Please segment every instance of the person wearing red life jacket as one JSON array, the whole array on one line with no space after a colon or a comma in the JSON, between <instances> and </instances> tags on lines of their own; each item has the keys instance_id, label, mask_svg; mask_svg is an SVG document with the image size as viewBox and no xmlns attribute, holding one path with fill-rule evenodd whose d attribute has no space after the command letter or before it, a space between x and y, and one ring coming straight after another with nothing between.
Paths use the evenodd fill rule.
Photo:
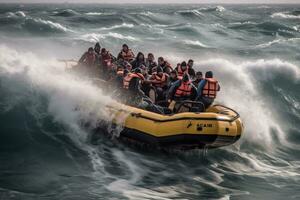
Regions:
<instances>
[{"instance_id":1,"label":"person wearing red life jacket","mask_svg":"<svg viewBox=\"0 0 300 200\"><path fill-rule=\"evenodd\" d=\"M188 74L184 74L181 80L177 80L171 87L169 90L167 97L167 98L170 103L173 99L175 101L194 100L197 96L197 92L196 88L191 82Z\"/></svg>"},{"instance_id":2,"label":"person wearing red life jacket","mask_svg":"<svg viewBox=\"0 0 300 200\"><path fill-rule=\"evenodd\" d=\"M102 48L101 51L100 58L101 62L100 65L101 63L102 74L101 74L103 79L108 80L110 79L113 71L113 58L111 54L104 48Z\"/></svg>"},{"instance_id":3,"label":"person wearing red life jacket","mask_svg":"<svg viewBox=\"0 0 300 200\"><path fill-rule=\"evenodd\" d=\"M205 79L201 80L199 84L198 85L197 91L198 95L196 99L198 101L203 103L206 109L207 108L214 102L214 101L217 96L218 91L220 91L220 86L218 82L214 77L213 79L213 73L212 71L208 71L205 75Z\"/></svg>"},{"instance_id":4,"label":"person wearing red life jacket","mask_svg":"<svg viewBox=\"0 0 300 200\"><path fill-rule=\"evenodd\" d=\"M163 70L163 72L169 75L170 75L170 74L173 69L171 66L172 65L163 58L164 57L159 57L158 60L158 67L161 67Z\"/></svg>"},{"instance_id":5,"label":"person wearing red life jacket","mask_svg":"<svg viewBox=\"0 0 300 200\"><path fill-rule=\"evenodd\" d=\"M123 44L121 52L119 53L117 59L120 60L129 62L133 61L135 56L132 50L130 49L129 48L127 44Z\"/></svg>"},{"instance_id":6,"label":"person wearing red life jacket","mask_svg":"<svg viewBox=\"0 0 300 200\"><path fill-rule=\"evenodd\" d=\"M188 67L185 61L183 61L180 65L176 65L178 66L174 69L177 71L179 79L181 79L186 72L188 75Z\"/></svg>"}]
</instances>

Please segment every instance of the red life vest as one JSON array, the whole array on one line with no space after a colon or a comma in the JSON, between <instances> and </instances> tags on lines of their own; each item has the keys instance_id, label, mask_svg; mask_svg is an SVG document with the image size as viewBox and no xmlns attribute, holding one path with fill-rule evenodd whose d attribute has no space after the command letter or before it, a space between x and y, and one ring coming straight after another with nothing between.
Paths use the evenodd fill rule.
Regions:
<instances>
[{"instance_id":1,"label":"red life vest","mask_svg":"<svg viewBox=\"0 0 300 200\"><path fill-rule=\"evenodd\" d=\"M204 97L215 98L216 98L217 94L218 89L219 91L218 81L213 78L206 78L206 83L204 87L203 86L202 94Z\"/></svg>"},{"instance_id":2,"label":"red life vest","mask_svg":"<svg viewBox=\"0 0 300 200\"><path fill-rule=\"evenodd\" d=\"M87 53L85 59L84 60L84 64L89 65L87 66L91 66L95 63L96 57L94 53L90 54L91 53Z\"/></svg>"},{"instance_id":3,"label":"red life vest","mask_svg":"<svg viewBox=\"0 0 300 200\"><path fill-rule=\"evenodd\" d=\"M190 81L189 82L185 82L181 81L181 84L177 89L175 93L175 96L178 97L183 97L190 96L192 92L192 85Z\"/></svg>"},{"instance_id":4,"label":"red life vest","mask_svg":"<svg viewBox=\"0 0 300 200\"><path fill-rule=\"evenodd\" d=\"M123 83L123 88L128 89L129 89L129 86L131 79L137 77L135 78L139 78L143 81L144 80L144 76L142 74L138 73L129 73L125 78L124 76Z\"/></svg>"},{"instance_id":5,"label":"red life vest","mask_svg":"<svg viewBox=\"0 0 300 200\"><path fill-rule=\"evenodd\" d=\"M182 76L186 73L188 73L188 65L185 71L182 70L181 66L178 66L177 70L179 78L180 77L184 77Z\"/></svg>"},{"instance_id":6,"label":"red life vest","mask_svg":"<svg viewBox=\"0 0 300 200\"><path fill-rule=\"evenodd\" d=\"M127 52L123 51L122 49L121 54L121 55L124 61L128 61L128 62L133 60L134 58L134 54L130 48Z\"/></svg>"},{"instance_id":7,"label":"red life vest","mask_svg":"<svg viewBox=\"0 0 300 200\"><path fill-rule=\"evenodd\" d=\"M153 72L151 79L156 81L156 82L151 84L155 87L164 87L167 83L167 76L164 72L162 77L158 76L159 75L155 72L154 74Z\"/></svg>"}]
</instances>

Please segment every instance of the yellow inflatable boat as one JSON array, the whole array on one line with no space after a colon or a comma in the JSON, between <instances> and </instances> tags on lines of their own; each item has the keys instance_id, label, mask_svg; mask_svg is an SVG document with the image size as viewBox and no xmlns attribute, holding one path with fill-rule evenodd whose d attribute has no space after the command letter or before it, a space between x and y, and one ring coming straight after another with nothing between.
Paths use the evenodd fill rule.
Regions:
<instances>
[{"instance_id":1,"label":"yellow inflatable boat","mask_svg":"<svg viewBox=\"0 0 300 200\"><path fill-rule=\"evenodd\" d=\"M111 106L107 107L109 112L114 116L113 123L122 127L119 137L153 146L167 148L191 149L200 148L213 148L220 147L232 144L240 138L243 130L243 125L239 115L236 111L221 105L213 105L204 112L183 112L175 114L165 115L155 113L130 106L122 105L121 107Z\"/></svg>"}]
</instances>

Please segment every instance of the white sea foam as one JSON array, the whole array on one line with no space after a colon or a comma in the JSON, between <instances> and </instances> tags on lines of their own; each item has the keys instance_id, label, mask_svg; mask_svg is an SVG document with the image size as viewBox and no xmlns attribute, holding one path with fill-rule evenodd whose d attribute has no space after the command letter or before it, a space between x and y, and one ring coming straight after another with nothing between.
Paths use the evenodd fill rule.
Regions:
<instances>
[{"instance_id":1,"label":"white sea foam","mask_svg":"<svg viewBox=\"0 0 300 200\"><path fill-rule=\"evenodd\" d=\"M110 15L114 15L117 14L112 12L110 13L96 12L89 12L84 14L87 14L85 15L96 16L103 16Z\"/></svg>"},{"instance_id":2,"label":"white sea foam","mask_svg":"<svg viewBox=\"0 0 300 200\"><path fill-rule=\"evenodd\" d=\"M36 22L37 23L38 23L42 24L47 25L52 28L55 29L65 32L70 31L69 29L59 23L53 22L49 20L44 20L40 18L32 18L32 20Z\"/></svg>"},{"instance_id":3,"label":"white sea foam","mask_svg":"<svg viewBox=\"0 0 300 200\"><path fill-rule=\"evenodd\" d=\"M123 34L112 32L108 32L110 33L91 33L82 35L79 39L84 41L91 42L97 42L101 40L101 39L110 38L125 40L132 41L139 41L139 38L138 38L131 36L121 35Z\"/></svg>"},{"instance_id":4,"label":"white sea foam","mask_svg":"<svg viewBox=\"0 0 300 200\"><path fill-rule=\"evenodd\" d=\"M201 42L197 40L193 41L194 40L184 40L184 42L183 40L184 44L195 46L201 47L204 48L208 48L209 46L204 44Z\"/></svg>"},{"instance_id":5,"label":"white sea foam","mask_svg":"<svg viewBox=\"0 0 300 200\"><path fill-rule=\"evenodd\" d=\"M115 25L114 25L110 27L105 27L99 29L101 30L111 30L121 28L132 28L135 26L133 24L121 23L123 24Z\"/></svg>"},{"instance_id":6,"label":"white sea foam","mask_svg":"<svg viewBox=\"0 0 300 200\"><path fill-rule=\"evenodd\" d=\"M294 42L292 43L299 42L300 42L300 38L292 38L286 39L280 38L282 39L276 39L272 41L266 43L260 44L255 47L260 48L266 48L271 46L275 44L284 44Z\"/></svg>"},{"instance_id":7,"label":"white sea foam","mask_svg":"<svg viewBox=\"0 0 300 200\"><path fill-rule=\"evenodd\" d=\"M293 19L300 19L300 15L294 15L290 14L287 12L276 12L278 13L274 13L270 16L273 18L278 18Z\"/></svg>"}]
</instances>

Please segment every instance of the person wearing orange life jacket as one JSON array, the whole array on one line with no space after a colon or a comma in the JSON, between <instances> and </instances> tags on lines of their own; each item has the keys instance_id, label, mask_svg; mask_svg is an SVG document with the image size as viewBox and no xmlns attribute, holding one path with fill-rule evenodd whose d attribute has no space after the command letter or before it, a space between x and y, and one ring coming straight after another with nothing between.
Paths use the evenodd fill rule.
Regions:
<instances>
[{"instance_id":1,"label":"person wearing orange life jacket","mask_svg":"<svg viewBox=\"0 0 300 200\"><path fill-rule=\"evenodd\" d=\"M158 60L158 67L161 67L163 70L163 72L168 74L169 76L170 74L173 69L170 63L166 61L163 57L159 57Z\"/></svg>"},{"instance_id":2,"label":"person wearing orange life jacket","mask_svg":"<svg viewBox=\"0 0 300 200\"><path fill-rule=\"evenodd\" d=\"M139 105L142 101L142 99L145 95L141 89L141 85L144 80L144 76L141 74L141 70L140 68L136 68L133 73L129 73L124 77L123 82L123 89L125 98L124 99L126 104L129 104L135 106Z\"/></svg>"},{"instance_id":3,"label":"person wearing orange life jacket","mask_svg":"<svg viewBox=\"0 0 300 200\"><path fill-rule=\"evenodd\" d=\"M102 48L101 51L100 58L101 62L102 74L102 79L103 77L106 81L107 80L111 77L113 69L113 59L111 54L104 48Z\"/></svg>"},{"instance_id":4,"label":"person wearing orange life jacket","mask_svg":"<svg viewBox=\"0 0 300 200\"><path fill-rule=\"evenodd\" d=\"M188 75L188 67L185 61L183 61L180 65L176 65L178 66L174 69L177 71L179 79L181 79L186 72Z\"/></svg>"},{"instance_id":5,"label":"person wearing orange life jacket","mask_svg":"<svg viewBox=\"0 0 300 200\"><path fill-rule=\"evenodd\" d=\"M119 53L117 59L120 60L126 61L130 62L133 61L135 56L131 49L130 50L127 44L123 44L121 52Z\"/></svg>"},{"instance_id":6,"label":"person wearing orange life jacket","mask_svg":"<svg viewBox=\"0 0 300 200\"><path fill-rule=\"evenodd\" d=\"M150 76L150 81L152 85L155 89L157 94L157 100L164 100L165 98L165 93L167 89L168 79L168 74L164 73L162 68L161 67L157 67L156 72L152 74L151 78Z\"/></svg>"},{"instance_id":7,"label":"person wearing orange life jacket","mask_svg":"<svg viewBox=\"0 0 300 200\"><path fill-rule=\"evenodd\" d=\"M198 101L203 103L206 109L207 108L215 101L213 100L217 97L217 92L220 91L220 86L218 82L214 77L213 79L213 73L212 71L208 71L205 75L205 79L202 80L198 85L197 91L198 95L196 99Z\"/></svg>"},{"instance_id":8,"label":"person wearing orange life jacket","mask_svg":"<svg viewBox=\"0 0 300 200\"><path fill-rule=\"evenodd\" d=\"M168 102L171 102L172 100L176 101L193 100L197 97L197 92L196 88L191 82L188 74L184 74L181 80L176 81L171 87L169 90L167 97Z\"/></svg>"}]
</instances>

